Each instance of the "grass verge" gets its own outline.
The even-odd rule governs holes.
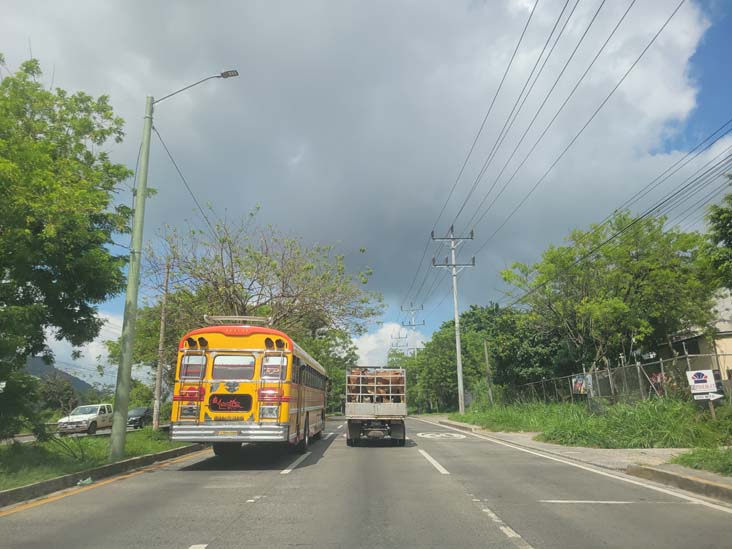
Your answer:
[[[709,471],[732,477],[732,448],[697,448],[687,453],[679,455],[672,460],[673,463],[696,469]]]
[[[0,490],[9,489],[111,463],[108,458],[110,438],[105,436],[95,437],[65,438],[60,441],[52,441],[39,444],[34,443],[22,444],[18,443],[0,446]],[[125,457],[129,458],[163,451],[189,444],[184,442],[171,442],[166,434],[153,432],[149,427],[139,431],[127,433]]]
[[[546,404],[540,403],[497,406],[477,411],[470,411],[463,416],[452,414],[451,419],[473,423],[494,431],[525,431],[540,432],[538,440],[566,445],[605,448],[669,448],[710,447],[729,444],[732,439],[732,409],[725,407],[718,409],[718,419],[713,421],[692,403],[669,399],[655,399],[632,404],[617,404],[605,407],[601,413],[593,413],[583,404]]]

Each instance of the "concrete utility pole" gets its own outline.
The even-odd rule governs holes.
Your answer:
[[[446,256],[444,264],[438,264],[433,256],[432,262],[434,267],[447,268],[451,269],[452,275],[453,298],[456,347],[457,371],[458,384],[459,414],[465,414],[464,391],[462,368],[461,343],[459,319],[457,279],[457,274],[467,267],[475,267],[475,257],[472,258],[472,262],[468,264],[458,264],[456,261],[456,251],[458,246],[462,241],[469,240],[473,240],[474,236],[472,229],[469,237],[456,237],[454,233],[454,227],[451,225],[448,235],[442,238],[436,238],[433,230],[431,236],[433,241],[450,241],[451,258],[449,262]]]
[[[137,186],[135,196],[130,256],[121,341],[121,359],[117,374],[114,405],[112,431],[110,445],[110,460],[115,461],[123,459],[125,445],[133,353],[142,248],[145,202],[147,195],[147,184],[151,133],[153,125],[153,117],[154,105],[179,93],[211,79],[236,77],[239,73],[235,70],[230,70],[205,78],[156,100],[151,96],[147,97],[146,102]]]
[[[166,258],[163,293],[161,300],[161,307],[160,328],[158,354],[158,361],[156,373],[153,413],[153,431],[159,431],[161,399],[162,378],[165,344],[166,316],[166,310],[169,280],[171,264],[170,257]]]
[[[154,104],[154,98],[148,95],[146,102],[138,179],[135,191],[134,214],[126,295],[121,340],[121,361],[117,374],[110,451],[110,459],[119,460],[124,457],[124,451],[131,380],[132,358],[138,295],[143,233],[145,203],[147,191],[149,156]]]

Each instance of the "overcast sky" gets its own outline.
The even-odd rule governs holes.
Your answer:
[[[133,167],[139,146],[145,95],[160,97],[201,78],[229,68],[239,69],[240,78],[211,81],[157,105],[154,121],[198,197],[220,215],[241,216],[261,204],[260,222],[270,222],[310,243],[335,243],[357,270],[367,264],[376,270],[370,287],[383,293],[389,306],[384,325],[359,342],[364,363],[383,360],[404,303],[424,304],[425,327],[411,337],[419,342],[453,314],[448,279],[433,281],[442,272],[427,266],[438,246],[430,246],[420,270],[418,265],[433,226],[443,235],[463,203],[565,5],[558,29],[562,28],[577,0],[540,0],[474,151],[441,218],[435,223],[491,102],[534,5],[534,0],[325,2],[75,1],[1,0],[0,47],[11,71],[32,54],[43,63],[45,84],[110,96],[116,110],[126,121],[127,141],[110,149],[114,159]],[[471,220],[601,4],[601,0],[580,0],[525,104],[454,227],[462,235],[475,228],[476,238],[459,249],[461,262],[476,254],[477,266],[460,274],[460,309],[503,297],[499,271],[515,261],[534,262],[549,243],[559,243],[571,228],[599,221],[728,118],[729,56],[732,33],[729,2],[688,0],[591,124],[511,220],[489,242],[485,242],[565,148],[674,10],[677,0],[637,0],[575,94],[490,210],[486,209],[532,147],[630,4],[630,0],[606,1],[512,160],[478,214],[484,218],[477,226]],[[149,184],[160,191],[147,205],[146,239],[164,224],[202,223],[158,141],[153,140]],[[635,207],[639,210],[655,202],[698,166],[732,142],[723,141]],[[101,307],[110,319],[107,338],[121,325],[121,298]]]

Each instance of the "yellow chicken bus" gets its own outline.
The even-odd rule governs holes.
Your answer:
[[[264,327],[245,325],[215,325],[194,330],[184,335],[179,344],[171,421],[171,439],[181,441],[212,442],[215,455],[235,455],[243,442],[284,442],[304,453],[311,439],[319,439],[324,428],[328,381],[325,369],[284,332]]]

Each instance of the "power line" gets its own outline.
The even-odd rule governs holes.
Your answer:
[[[565,12],[570,0],[566,1],[549,34],[547,37],[543,47],[536,60],[513,106],[496,138],[488,155],[471,188],[454,218],[452,222],[453,227],[466,206],[479,183],[488,166],[494,157],[505,136],[506,129],[515,112],[514,122],[518,114],[517,109],[527,87],[531,81],[542,58]],[[574,10],[572,10],[554,44],[555,46]],[[542,71],[554,48],[552,47],[542,66]],[[541,70],[534,81],[534,85],[541,73]],[[575,4],[575,9],[578,4],[579,0]]]
[[[672,177],[732,131],[732,117],[699,142],[682,157],[668,167],[628,199],[618,206],[609,214],[593,229],[582,235],[577,242],[581,243],[594,234],[600,232],[603,228],[613,217],[614,213],[628,208],[650,193],[654,189]],[[681,186],[695,178],[709,164],[716,162],[718,158],[731,150],[732,146],[724,150],[687,177],[680,185]]]
[[[617,231],[609,237],[582,255],[570,264],[570,268],[589,258],[606,245],[615,240],[634,226],[644,220],[653,215],[657,215],[657,211],[665,204],[677,197],[687,189],[692,187],[710,176],[707,171],[692,182],[666,196],[664,199]],[[539,289],[547,285],[553,279],[549,279],[544,282],[527,291],[521,296],[513,301],[511,307]],[[717,164],[721,166],[725,169],[732,165],[732,155],[730,155]],[[720,176],[716,174],[715,178]]]
[[[437,225],[449,202],[462,175],[472,153],[483,130],[507,76],[533,16],[539,0],[536,1],[531,11],[517,43],[510,58],[502,77],[476,135],[472,144],[467,154],[445,202],[433,226],[432,230],[436,229]]]
[[[725,175],[725,171],[732,167],[732,154],[727,154],[732,150],[732,145],[717,155],[710,161],[704,164],[645,211],[641,216],[625,227],[595,249],[593,253],[608,244],[642,219],[652,215],[657,217],[670,212],[678,205],[709,185],[721,176]],[[611,214],[599,225],[579,237],[575,244],[581,244],[594,234],[597,235],[612,218]],[[583,256],[573,265],[587,257]],[[726,158],[718,158],[726,153]],[[682,220],[674,222],[677,226]],[[501,300],[502,304],[509,300]],[[706,167],[713,162],[712,167]]]
[[[617,29],[627,13],[626,11],[588,68],[575,85],[569,95],[534,144],[517,169],[504,185],[483,214],[478,222],[473,222],[517,152],[561,79],[598,16],[606,0],[603,0],[595,12],[565,64],[534,114],[531,120],[519,139],[516,145],[486,193],[481,200],[466,226],[475,228],[512,181],[518,171],[528,159],[568,102],[595,61]],[[629,10],[635,0],[632,0]]]
[[[162,145],[175,169],[184,185],[213,234],[215,237],[216,233],[214,228],[201,205],[196,197],[182,172],[159,132],[157,128],[153,126],[153,130]]]
[[[519,203],[493,233],[491,233],[487,239],[479,248],[476,253],[480,252],[508,222],[519,210],[548,175],[574,144],[612,96],[643,57],[685,2],[687,0],[682,0],[646,46],[641,53],[626,71],[619,81],[596,109],[591,116],[569,143]],[[478,224],[481,221],[485,214],[479,219]]]
[[[501,89],[525,34],[539,1],[540,0],[536,0],[527,20],[497,89],[494,95],[490,105],[485,115],[459,171],[446,200],[441,209],[433,225],[432,230],[435,230],[457,186],[482,132],[498,95]],[[432,240],[427,238],[418,266],[408,290],[401,305],[404,306],[409,297],[420,272]]]

